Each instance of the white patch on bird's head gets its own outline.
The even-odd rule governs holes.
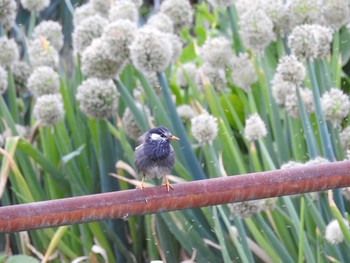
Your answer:
[[[152,133],[150,137],[152,139],[150,140],[159,141],[164,141],[167,139],[161,136],[161,135],[156,133]]]

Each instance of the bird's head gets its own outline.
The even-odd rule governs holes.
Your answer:
[[[166,128],[162,126],[158,126],[158,127],[152,129],[148,131],[148,136],[147,140],[151,142],[170,142],[170,140],[179,140],[179,138],[171,134],[171,132]]]
[[[169,154],[170,150],[170,140],[179,140],[179,138],[171,134],[171,132],[166,128],[162,126],[159,126],[148,131],[144,145],[145,149],[146,152],[154,159],[160,159],[164,158]]]

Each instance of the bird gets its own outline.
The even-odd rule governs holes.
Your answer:
[[[142,174],[142,179],[140,188],[144,190],[144,183],[145,177],[152,178],[163,178],[163,185],[165,185],[169,193],[170,188],[173,189],[173,186],[169,182],[167,176],[171,171],[173,167],[175,160],[175,153],[173,148],[170,143],[171,140],[181,140],[175,136],[166,128],[162,126],[157,127],[153,128],[141,135],[137,141],[137,146],[134,153],[136,169],[138,173]]]

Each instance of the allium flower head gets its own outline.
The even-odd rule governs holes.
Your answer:
[[[189,84],[187,80],[189,79],[194,84],[197,82],[198,78],[198,71],[195,64],[191,62],[189,62],[179,66],[176,73],[176,81],[179,86],[182,87],[188,86]]]
[[[199,76],[197,79],[199,83],[197,84],[201,87],[203,85],[202,80],[201,73],[205,75],[209,80],[212,86],[218,91],[226,87],[226,82],[225,71],[222,69],[214,67],[210,64],[208,63],[204,63],[200,68],[198,72],[199,72]]]
[[[107,14],[108,14],[109,9],[110,11],[112,1],[108,0],[91,0],[91,3],[94,10],[98,13],[104,16]]]
[[[293,54],[299,59],[315,58],[317,55],[317,44],[318,46],[317,40],[313,33],[313,27],[310,25],[301,25],[303,26],[298,26],[294,28],[290,35],[288,39],[288,45],[290,48]]]
[[[26,88],[27,84],[27,81],[31,73],[31,68],[26,62],[22,61],[16,61],[12,66],[12,71],[16,87],[17,91],[22,91]]]
[[[143,0],[130,0],[130,2],[131,2],[138,8],[140,8],[142,6],[143,2]],[[115,2],[124,1],[126,0],[115,0]]]
[[[157,13],[149,18],[146,25],[154,28],[164,33],[173,33],[174,31],[174,25],[172,20],[166,14],[162,13]]]
[[[119,20],[128,20],[132,22],[136,23],[138,19],[138,12],[137,8],[134,3],[128,0],[124,0],[122,1],[118,1],[114,2],[108,13],[109,20],[112,22]]]
[[[283,80],[283,78],[280,74],[276,73],[273,78],[271,82],[271,85],[272,95],[275,101],[278,105],[283,105],[285,104],[286,96],[289,94],[294,94],[296,93],[295,89],[299,86],[298,85],[292,82]]]
[[[184,28],[188,28],[191,26],[193,13],[192,7],[189,1],[187,0],[165,0],[161,5],[160,7],[160,11],[170,17],[170,18],[173,22],[174,26],[174,32],[176,33],[180,33],[180,31]]]
[[[242,15],[244,13],[251,10],[262,10],[269,18],[273,24],[273,31],[278,35],[284,35],[284,33],[289,31],[290,26],[289,25],[289,20],[287,17],[287,10],[284,0],[257,0],[259,1],[253,0],[235,0],[235,4],[238,14]]]
[[[285,98],[285,109],[288,113],[290,115],[295,118],[300,118],[300,113],[299,108],[298,99],[296,91],[288,94]],[[313,112],[314,112],[314,106],[313,102],[312,91],[309,89],[303,88],[299,88],[301,98],[304,104],[306,110],[309,114]]]
[[[191,131],[194,137],[199,143],[204,144],[208,143],[211,144],[216,137],[218,133],[218,128],[217,119],[213,116],[205,112],[191,119]]]
[[[330,44],[332,40],[332,29],[318,25],[304,25],[295,27],[288,39],[288,45],[295,56],[299,59],[306,59],[321,58],[325,56],[329,53],[330,48]]]
[[[324,25],[331,27],[335,30],[339,30],[341,26],[342,26],[349,22],[350,16],[350,10],[349,3],[346,2],[348,1],[340,0],[324,0],[322,4],[322,13],[324,21]]]
[[[90,3],[80,6],[75,9],[73,20],[74,28],[76,29],[81,23],[81,22],[87,18],[96,14],[96,12],[92,6],[91,1]]]
[[[45,8],[49,6],[50,1],[48,0],[21,0],[21,5],[22,3],[23,8],[29,11],[37,12],[38,13],[45,9]]]
[[[54,71],[51,67],[45,66],[41,66],[36,68],[35,68],[28,80],[28,88],[35,97],[39,97],[46,94],[54,94],[58,92],[59,90],[59,77],[58,73]]]
[[[33,109],[33,115],[36,120],[42,125],[45,126],[54,125],[63,118],[64,114],[64,109],[61,95],[57,94],[48,94],[39,97],[36,102]]]
[[[235,5],[238,14],[242,14],[252,9],[256,9],[258,5],[261,1],[251,0],[235,0]],[[259,8],[261,8],[260,6],[259,4]]]
[[[37,25],[34,29],[33,34],[33,38],[38,38],[41,36],[51,43],[51,44],[58,52],[63,46],[63,40],[62,27],[58,22],[52,21],[44,21]]]
[[[111,80],[103,80],[95,78],[91,78],[82,82],[81,86],[78,86],[76,98],[79,103],[80,110],[87,115],[95,119],[105,119],[109,117],[116,111],[118,104],[118,94],[115,86]]]
[[[6,91],[8,87],[8,75],[6,70],[1,66],[0,67],[0,95],[4,94]]]
[[[344,235],[337,220],[333,220],[326,226],[325,237],[326,241],[331,244],[338,244],[344,241]],[[349,225],[347,220],[345,219],[343,219],[348,228],[349,230]]]
[[[227,65],[228,65],[233,55],[233,53],[231,47],[231,42],[229,41],[224,37],[217,37],[215,38],[208,38],[204,44],[201,49],[201,55],[204,61],[209,63],[214,67],[223,68]]]
[[[183,45],[181,38],[177,35],[172,33],[165,33],[165,35],[168,39],[168,40],[172,47],[172,51],[171,62],[175,62],[178,58],[180,55],[182,51]]]
[[[131,57],[133,63],[136,68],[141,71],[146,72],[159,72],[164,71],[169,64],[172,58],[173,52],[171,43],[169,43],[169,39],[166,35],[157,30],[150,28],[145,28],[137,31],[135,38],[130,47]]]
[[[304,24],[320,23],[322,22],[321,7],[321,1],[317,0],[288,0],[287,5],[288,15],[291,22],[291,26],[293,27]]]
[[[0,37],[0,65],[4,67],[8,67],[12,65],[14,62],[18,61],[19,57],[19,53],[18,48],[16,42],[12,38],[10,39],[5,36],[1,36],[3,37]]]
[[[252,9],[242,14],[239,21],[240,29],[240,33],[243,41],[246,47],[256,52],[262,52],[271,42],[275,40],[275,35],[273,31],[273,24],[271,20],[264,11]]]
[[[339,134],[340,143],[344,152],[347,152],[345,151],[350,150],[350,126],[348,126],[342,130]]]
[[[233,0],[208,0],[208,1],[212,6],[217,7],[226,8],[234,4],[235,1]]]
[[[133,140],[137,140],[142,133],[142,131],[129,107],[125,109],[125,110],[122,118],[123,128],[128,137],[132,138]],[[148,108],[145,107],[138,103],[136,105],[141,111],[145,112],[147,118],[151,118],[151,114]]]
[[[316,39],[317,39],[318,44],[317,49],[317,58],[322,58],[326,56],[330,53],[330,48],[333,37],[333,31],[331,28],[323,26],[318,25],[314,25],[313,28],[313,34],[314,34]]]
[[[255,8],[261,9],[266,13],[271,20],[273,24],[273,30],[276,34],[280,35],[284,35],[285,31],[287,31],[289,24],[289,22],[287,18],[286,20],[287,13],[287,9],[285,4],[283,0],[261,0],[257,2],[257,7]]]
[[[137,29],[135,24],[127,20],[117,20],[117,21],[109,24],[105,29],[102,35],[102,40],[105,44],[108,51],[112,57],[119,61],[125,60],[129,60],[130,56],[130,51],[129,47],[135,37],[136,29]]]
[[[0,3],[0,25],[2,25],[5,30],[9,30],[12,26],[15,21],[16,15],[16,8],[17,8],[15,0],[1,0]]]
[[[298,84],[302,83],[304,80],[306,75],[306,71],[304,65],[300,62],[297,59],[294,55],[288,55],[290,56],[285,56],[280,59],[276,70],[277,74],[279,74],[284,81],[289,81]]]
[[[94,39],[99,38],[102,34],[104,29],[108,24],[108,20],[107,20],[99,15],[95,15],[87,18],[82,21],[79,26],[76,27],[73,33],[73,44],[74,50],[76,54],[82,54],[85,49],[91,44]]]
[[[247,140],[252,142],[260,139],[266,136],[267,134],[267,129],[265,124],[258,114],[256,113],[255,113],[249,117],[246,121],[245,127],[244,130],[244,135]]]
[[[349,96],[345,94],[344,94],[342,90],[335,88],[333,88],[323,94],[321,100],[321,104],[324,115],[326,120],[329,120],[335,127],[339,125],[341,125],[340,124],[344,118],[348,116],[350,109],[350,105]]]
[[[81,62],[82,66],[81,67],[82,71],[85,76],[94,77],[104,79],[111,79],[117,76],[121,71],[124,67],[126,62],[114,57],[110,54],[109,50],[106,46],[106,43],[104,43],[102,38],[98,38],[93,40],[92,44],[86,48],[82,55]]]
[[[282,165],[280,169],[283,170],[289,169],[293,168],[305,166],[303,165],[305,164],[293,161],[288,161],[288,162]]]
[[[191,120],[194,116],[195,114],[193,108],[189,105],[185,104],[183,104],[177,107],[177,112],[182,121],[186,122],[187,121]]]
[[[247,201],[235,203],[230,204],[229,207],[233,216],[236,216],[243,219],[251,217],[257,215],[257,214],[265,209],[265,204],[266,200],[262,199],[261,200],[257,200]]]
[[[31,65],[34,67],[42,66],[46,66],[57,67],[58,63],[58,59],[59,59],[57,50],[47,41],[43,38],[38,38],[32,41],[31,41],[28,49],[28,53]]]
[[[230,62],[232,69],[232,79],[235,85],[242,89],[246,91],[249,91],[252,84],[257,81],[257,76],[252,62],[249,57],[249,53],[241,53],[237,56],[233,56],[231,62]]]
[[[319,156],[315,158],[310,160],[304,164],[307,166],[317,165],[322,164],[329,163],[329,160],[326,159],[322,157]]]

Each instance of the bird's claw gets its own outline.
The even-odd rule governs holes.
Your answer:
[[[165,176],[165,181],[164,179],[165,182],[161,185],[165,185],[167,189],[168,193],[169,192],[171,187],[171,189],[175,189],[174,188],[169,182],[167,178]]]
[[[144,177],[142,177],[142,180],[140,186],[138,188],[142,190],[146,189],[145,188],[144,181]]]

